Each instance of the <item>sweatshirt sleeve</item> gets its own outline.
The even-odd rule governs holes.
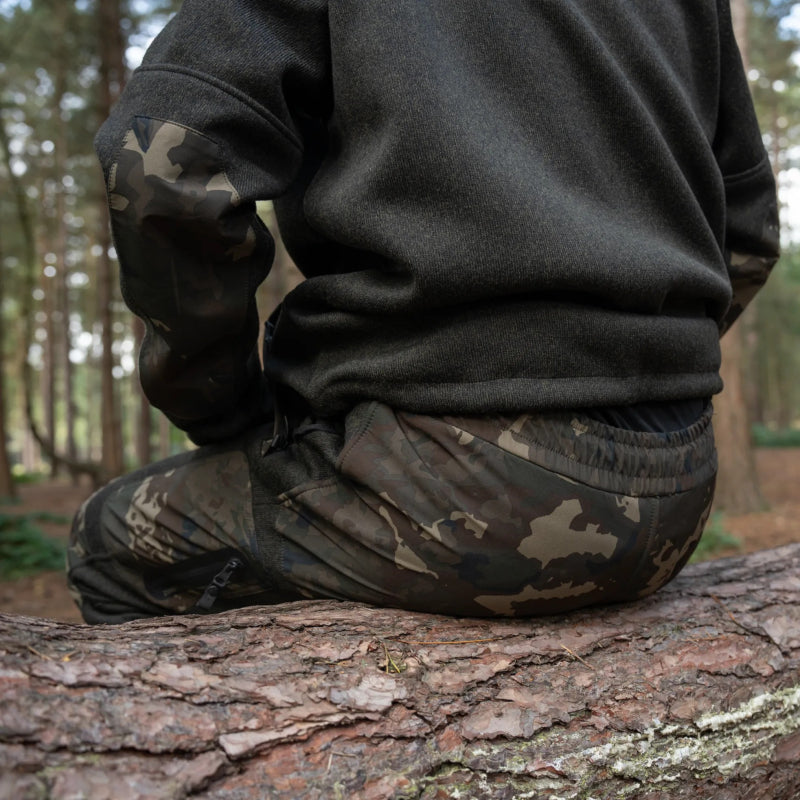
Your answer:
[[[729,0],[720,0],[721,56],[721,85],[717,135],[714,143],[715,151],[723,176],[726,200],[725,259],[732,290],[732,301],[720,324],[720,331],[723,335],[738,318],[766,281],[780,254],[778,203],[772,167],[764,147],[747,80],[732,29]]]
[[[324,119],[329,110],[329,50],[325,4],[320,0],[272,0],[267,4],[242,0],[185,0],[181,9],[153,43],[95,142],[106,180],[114,240],[120,263],[122,295],[132,311],[144,320],[146,331],[139,358],[141,384],[150,401],[199,444],[226,439],[266,419],[270,410],[256,348],[259,325],[254,293],[271,266],[275,244],[256,214],[255,200],[277,198],[289,188],[303,161],[303,131],[310,121]]]

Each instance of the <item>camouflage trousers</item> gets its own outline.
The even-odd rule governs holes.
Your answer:
[[[656,591],[679,572],[699,541],[711,504],[717,468],[710,409],[688,429],[666,434],[625,431],[571,412],[478,417],[434,417],[397,411],[375,402],[358,405],[341,424],[301,423],[285,448],[270,449],[271,431],[258,430],[233,443],[199,448],[116,480],[88,500],[76,517],[68,556],[70,584],[87,622],[118,622],[151,615],[204,611],[305,598],[339,598],[408,609],[469,616],[554,614],[589,605],[634,600]]]

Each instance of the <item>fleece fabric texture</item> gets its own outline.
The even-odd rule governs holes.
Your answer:
[[[156,39],[96,142],[107,174],[136,115],[173,122],[201,133],[220,147],[227,177],[240,196],[235,213],[255,214],[255,200],[274,199],[282,236],[306,279],[283,303],[266,363],[267,375],[318,416],[341,414],[366,398],[422,413],[479,413],[603,406],[707,397],[719,391],[719,331],[731,303],[730,252],[770,259],[778,255],[775,187],[733,35],[728,0],[509,0],[489,3],[470,0],[185,0],[179,13]],[[229,345],[234,367],[250,376],[201,418],[187,418],[187,397],[165,396],[160,405],[201,441],[214,437],[210,420],[257,399],[252,383],[253,326],[246,324]],[[250,294],[265,270],[263,246],[240,284]],[[124,283],[127,253],[120,252]]]

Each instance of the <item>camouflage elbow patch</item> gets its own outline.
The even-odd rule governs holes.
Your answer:
[[[767,257],[731,252],[730,256],[729,271],[732,289],[732,301],[720,326],[721,334],[726,332],[740,316],[766,282],[777,260],[777,257]]]
[[[173,419],[192,420],[215,416],[241,393],[252,377],[245,360],[258,334],[254,290],[266,275],[272,256],[272,241],[256,217],[254,203],[244,202],[228,176],[223,151],[211,138],[173,122],[137,116],[127,133],[108,175],[108,192],[114,238],[120,257],[122,294],[131,309],[147,323],[140,355],[140,380],[153,404],[168,411]]]
[[[137,116],[108,175],[108,193],[115,238],[121,255],[123,286],[133,306],[149,320],[154,330],[174,346],[170,336],[187,327],[185,320],[195,318],[213,327],[220,324],[233,329],[241,324],[243,288],[257,284],[249,269],[266,274],[267,259],[250,266],[248,260],[256,256],[259,242],[253,215],[241,207],[242,199],[226,174],[221,151],[214,141],[197,132],[171,122]],[[240,261],[246,274],[236,268]]]
[[[213,234],[222,235],[225,249],[216,255],[234,261],[248,257],[255,249],[255,232],[249,223],[236,226],[222,225],[232,211],[241,205],[241,197],[228,178],[219,145],[205,135],[173,122],[144,117],[136,117],[133,126],[126,135],[116,161],[109,170],[108,187],[109,204],[113,215],[126,217],[128,224],[140,227],[149,216],[180,220],[202,220],[213,226]],[[207,232],[204,244],[211,245],[215,237]],[[219,251],[219,244],[213,250]]]

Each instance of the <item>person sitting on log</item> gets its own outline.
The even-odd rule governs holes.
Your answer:
[[[333,598],[454,615],[538,615],[639,598],[666,584],[689,559],[709,513],[717,471],[710,398],[721,389],[719,340],[765,280],[779,253],[775,186],[733,34],[728,0],[485,2],[326,0],[189,0],[154,41],[95,140],[106,179],[124,299],[146,325],[139,372],[146,396],[200,447],[115,480],[89,499],[76,516],[69,552],[69,580],[86,621],[96,623],[309,598]],[[285,245],[305,278],[270,317],[261,360],[255,291],[270,269],[275,245],[256,213],[256,201],[272,199]]]

